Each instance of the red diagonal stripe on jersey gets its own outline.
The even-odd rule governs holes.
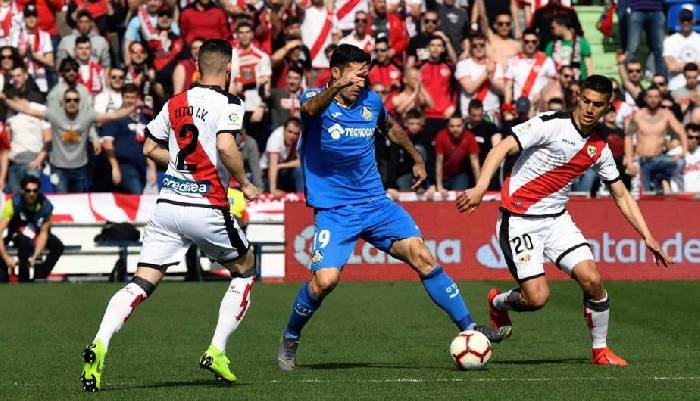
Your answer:
[[[196,148],[192,153],[185,158],[185,164],[196,165],[196,170],[189,173],[195,181],[206,181],[210,183],[210,193],[202,195],[208,200],[211,205],[228,208],[228,202],[225,189],[219,179],[217,170],[202,147],[201,142],[197,140]],[[193,140],[191,132],[187,132],[184,137],[180,137],[180,132],[183,126],[187,124],[195,124],[192,116],[187,113],[183,113],[180,117],[175,118],[175,111],[183,107],[189,107],[187,95],[189,91],[185,91],[178,94],[169,100],[168,107],[170,122],[179,148],[183,149]],[[207,134],[200,131],[200,135]]]
[[[340,7],[336,13],[337,20],[341,20],[347,15],[359,4],[361,0],[348,0],[344,5]]]
[[[546,197],[562,189],[574,179],[579,176],[596,162],[601,155],[606,143],[596,134],[593,133],[578,152],[567,162],[548,171],[523,185],[515,191],[512,195],[508,196],[510,180],[510,177],[507,178],[502,189],[502,198],[504,207],[514,213],[526,213],[529,208]],[[588,150],[589,146],[594,146],[596,150],[595,155],[589,157]]]

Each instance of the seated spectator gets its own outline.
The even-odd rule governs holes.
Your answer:
[[[672,91],[671,93],[676,103],[681,107],[681,111],[685,114],[690,109],[697,105],[700,105],[700,87],[698,87],[698,71],[699,69],[697,64],[693,62],[689,62],[683,67],[684,84],[683,86]]]
[[[29,73],[34,79],[40,91],[44,94],[48,93],[49,83],[47,79],[47,69],[53,69],[54,63],[53,47],[49,33],[45,31],[38,29],[37,9],[35,5],[30,3],[24,8],[24,22],[20,30],[15,31],[11,41],[11,45],[17,48],[19,55],[23,58]]]
[[[403,82],[403,90],[399,93],[389,97],[387,100],[387,109],[394,115],[400,119],[405,118],[408,111],[413,110],[417,110],[422,113],[426,108],[432,107],[433,101],[424,84],[420,73],[416,68],[407,68],[404,75]]]
[[[151,63],[156,75],[156,81],[162,85],[165,99],[173,96],[173,83],[172,78],[173,72],[185,47],[185,41],[172,31],[173,11],[169,6],[164,6],[157,12],[157,23],[158,41],[151,40],[148,47]]]
[[[145,139],[144,128],[149,121],[137,106],[139,98],[138,89],[134,83],[124,85],[122,92],[123,107],[136,110],[127,116],[104,124],[101,131],[102,144],[111,168],[112,183],[116,192],[121,192],[131,194],[141,194],[147,182],[152,186],[156,181],[156,164],[143,156],[143,143]]]
[[[2,171],[7,173],[7,186],[10,192],[19,194],[21,187],[21,181],[26,175],[40,176],[44,162],[47,158],[47,152],[50,148],[51,140],[50,125],[46,121],[24,113],[14,113],[6,119],[7,132],[11,141],[8,158],[3,159]],[[12,77],[13,87],[18,88],[17,93],[23,94],[22,88],[27,78],[27,73],[23,67],[18,67],[13,70]],[[34,96],[24,95],[19,97],[42,104],[42,97],[36,92]]]
[[[286,121],[284,125],[274,130],[271,134],[266,145],[265,152],[260,160],[260,167],[264,175],[267,179],[267,191],[276,198],[282,197],[285,192],[303,192],[304,188],[303,175],[301,170],[296,148],[301,129],[301,121],[297,118],[293,117]]]
[[[682,187],[679,191],[694,193],[700,193],[700,125],[696,124],[686,124],[686,130],[688,141],[688,152],[684,159],[685,165],[682,171]]]
[[[229,29],[228,17],[223,9],[215,3],[210,0],[195,0],[182,10],[179,19],[179,25],[182,37],[187,44],[191,44],[198,38],[203,40],[210,39],[231,39],[231,33]]]
[[[354,24],[355,22],[355,27],[353,31],[345,37],[341,38],[338,44],[350,44],[359,48],[368,53],[372,52],[374,45],[374,38],[367,33],[368,16],[367,12],[359,11],[355,15]]]
[[[479,147],[473,134],[465,129],[463,119],[455,115],[449,118],[447,128],[439,131],[435,138],[436,164],[436,190],[446,196],[447,190],[462,191],[472,186],[478,179],[480,173],[479,154]],[[469,172],[470,172],[474,180],[470,179]]]
[[[679,18],[681,26],[681,31],[665,38],[663,44],[663,55],[669,74],[669,89],[672,91],[680,88],[684,86],[684,67],[689,63],[700,63],[700,34],[694,32],[694,18],[692,10],[682,9],[679,14]]]
[[[399,145],[394,143],[390,143],[389,156],[386,172],[385,186],[387,187],[387,193],[395,200],[398,196],[398,192],[410,192],[413,181],[413,158]],[[403,127],[406,133],[424,160],[428,160],[428,155],[425,147],[418,142],[422,135],[424,127],[424,119],[422,113],[418,110],[413,109],[406,112],[402,122]],[[422,192],[429,186],[429,182],[425,182],[418,192]]]
[[[125,63],[129,64],[131,60],[131,55],[130,51],[132,42],[139,42],[147,44],[156,43],[162,41],[157,28],[157,22],[158,14],[163,6],[163,0],[146,0],[144,4],[140,5],[137,10],[136,15],[132,17],[128,24],[124,38],[124,59]],[[171,21],[171,30],[174,34],[179,35],[180,31],[176,21]]]
[[[269,111],[270,119],[270,125],[273,130],[281,126],[291,117],[300,118],[300,104],[299,99],[303,91],[302,84],[303,71],[295,67],[290,67],[287,72],[286,82],[286,86],[281,88],[271,88],[265,99]]]
[[[70,57],[63,59],[59,67],[61,79],[58,84],[51,89],[46,100],[47,107],[56,108],[63,108],[63,95],[67,89],[72,89],[77,91],[83,101],[80,104],[81,108],[88,110],[92,108],[92,98],[86,87],[78,80],[79,75],[79,63],[74,59]]]
[[[556,17],[552,22],[551,29],[554,36],[553,40],[546,45],[545,53],[553,59],[557,68],[563,65],[569,65],[572,69],[574,73],[574,79],[579,80],[584,80],[593,73],[593,65],[591,55],[592,54],[590,44],[585,37],[577,35],[571,21],[566,17]]]
[[[522,96],[528,97],[532,103],[536,103],[541,90],[548,84],[551,79],[555,79],[557,74],[553,60],[537,48],[539,41],[537,34],[532,29],[526,29],[523,33],[523,43],[522,52],[518,54],[518,57],[511,58],[508,62],[505,73],[505,82],[504,97],[507,104]]]
[[[94,108],[97,113],[103,113],[116,110],[122,107],[122,99],[121,94],[125,79],[126,73],[125,68],[121,67],[112,67],[107,76],[107,87],[95,96],[94,101]]]
[[[101,124],[128,116],[135,108],[124,108],[111,112],[98,114],[93,110],[79,107],[82,98],[76,89],[70,88],[64,91],[63,104],[49,104],[45,110],[35,107],[25,100],[9,99],[4,100],[10,107],[19,112],[32,115],[38,118],[45,119],[51,124],[52,132],[52,143],[50,155],[51,171],[51,179],[56,193],[74,192],[84,192],[87,175],[87,146],[88,136],[91,141],[96,154],[101,150],[99,144],[100,140],[93,126],[96,122]]]
[[[0,221],[0,232],[7,230],[7,235],[0,243],[0,282],[9,282],[9,271],[14,271],[15,266],[18,266],[18,281],[23,282],[31,281],[29,272],[29,268],[34,268],[34,280],[41,280],[46,279],[63,253],[64,245],[50,230],[53,206],[47,198],[39,192],[40,182],[39,178],[32,176],[27,176],[21,180],[22,193],[16,193],[10,200],[6,201]],[[7,251],[8,244],[17,249],[18,255],[17,262]],[[40,263],[41,255],[44,250],[49,251],[44,261]]]
[[[93,98],[106,87],[105,70],[91,57],[91,46],[90,39],[86,36],[82,36],[75,39],[75,52],[76,60],[79,64],[78,81],[84,85]]]
[[[200,38],[195,38],[191,43],[189,47],[189,53],[190,57],[179,61],[173,72],[172,80],[173,84],[173,95],[189,89],[198,83],[200,77],[196,65],[199,55],[199,50],[204,40]]]
[[[299,19],[295,17],[289,17],[285,22],[284,35],[279,35],[283,42],[276,42],[273,47],[276,49],[270,58],[273,72],[273,81],[275,87],[284,87],[287,74],[287,69],[294,66],[304,71],[304,82],[302,86],[311,87],[314,85],[311,74],[312,69],[310,52],[308,48],[301,39],[301,23]],[[330,54],[326,49],[326,56]]]
[[[69,34],[61,39],[56,54],[56,62],[59,66],[66,58],[75,58],[75,50],[76,46],[75,42],[78,37],[85,36],[89,38],[91,46],[91,53],[97,64],[106,69],[111,66],[111,62],[109,54],[109,46],[105,38],[101,36],[94,30],[93,19],[89,11],[83,9],[76,12],[76,28]]]
[[[504,70],[508,64],[508,61],[522,51],[522,47],[521,43],[513,39],[511,34],[513,23],[512,17],[510,13],[502,13],[497,15],[493,21],[487,19],[483,4],[479,10],[481,24],[484,30],[487,41],[487,55],[489,59],[493,60]]]
[[[381,84],[390,91],[397,91],[401,88],[402,75],[401,70],[394,64],[393,64],[388,52],[389,48],[387,38],[381,38],[377,40],[374,51],[375,51],[375,56],[370,68],[370,71],[368,79],[370,85]]]
[[[249,177],[250,181],[258,188],[264,188],[260,166],[260,154],[259,149],[255,140],[247,136],[245,130],[242,130],[240,134],[236,138],[237,143],[241,158],[244,164],[244,168]]]
[[[486,39],[480,34],[475,34],[470,39],[469,58],[459,61],[456,67],[455,76],[461,86],[460,104],[462,117],[468,115],[468,107],[471,99],[479,99],[484,105],[486,114],[490,121],[496,122],[500,120],[500,103],[499,94],[503,89],[503,71],[495,62],[486,56]]]
[[[479,146],[479,165],[482,166],[490,150],[502,140],[503,135],[496,125],[484,119],[485,113],[483,103],[474,98],[470,103],[468,113],[467,129],[475,135],[476,142]],[[500,188],[497,177],[494,177],[489,186],[490,190],[499,190]]]

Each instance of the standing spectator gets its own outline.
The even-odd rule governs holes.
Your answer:
[[[39,177],[51,142],[51,132],[48,122],[30,115],[21,113],[14,113],[6,119],[7,132],[10,138],[10,149],[8,158],[2,160],[6,165],[2,166],[2,171],[7,171],[7,186],[12,193],[19,193],[21,186],[20,182],[27,174]],[[13,94],[43,107],[38,104],[43,102],[42,95],[26,90],[27,71],[21,66],[14,69],[12,73],[12,85],[16,89]]]
[[[428,61],[429,57],[428,45],[432,36],[438,29],[440,21],[436,11],[427,10],[423,15],[420,26],[420,31],[413,37],[409,41],[407,52],[407,63],[406,65],[408,68],[413,67],[419,68],[423,63]]]
[[[173,84],[173,93],[176,94],[189,89],[198,83],[199,79],[199,72],[196,67],[199,54],[199,50],[203,42],[202,38],[194,38],[189,45],[189,53],[190,57],[179,61],[173,72],[172,80]]]
[[[685,158],[685,165],[682,172],[682,180],[683,186],[679,189],[683,192],[700,193],[700,125],[691,123],[686,125],[686,129],[688,141],[688,152]]]
[[[447,118],[453,115],[456,109],[457,99],[453,84],[453,71],[450,65],[446,62],[445,45],[445,40],[441,37],[436,35],[431,38],[429,45],[430,57],[427,62],[421,66],[420,71],[422,80],[433,102],[432,106],[425,110],[426,123],[425,130],[427,135],[424,139],[428,140],[428,143],[422,143],[430,155],[432,152],[433,148],[431,143],[435,135],[440,129],[444,128]]]
[[[210,0],[196,0],[184,8],[180,14],[179,25],[182,37],[187,44],[191,44],[195,39],[199,38],[203,40],[215,38],[224,39],[228,40],[231,36],[227,16],[224,10]]]
[[[389,58],[400,60],[408,44],[408,37],[404,28],[404,23],[398,15],[387,12],[387,5],[386,0],[372,0],[372,11],[370,25],[370,31],[376,42],[380,37],[384,37],[388,38],[389,48]]]
[[[126,73],[123,67],[112,67],[107,77],[107,87],[94,97],[94,108],[97,113],[103,113],[116,110],[122,107],[122,98],[121,94],[125,79]]]
[[[101,66],[91,56],[92,51],[90,39],[86,36],[80,36],[75,41],[75,52],[76,60],[79,64],[79,68],[78,81],[85,86],[93,98],[106,87],[105,76],[105,72]]]
[[[283,125],[291,117],[300,118],[300,103],[299,99],[303,91],[301,84],[303,77],[303,71],[296,67],[290,67],[287,72],[287,76],[285,81],[286,85],[282,88],[272,88],[266,100],[270,114],[270,125],[273,130]]]
[[[611,151],[620,176],[625,185],[629,189],[631,186],[631,177],[625,172],[624,162],[625,134],[624,130],[616,125],[616,113],[613,107],[604,115],[603,123],[599,125],[599,134],[606,142]]]
[[[436,190],[444,195],[448,190],[461,191],[471,187],[478,179],[480,173],[479,152],[479,147],[473,134],[464,128],[464,123],[461,117],[455,115],[449,118],[447,128],[440,131],[435,138],[436,164]],[[469,171],[473,177],[473,182],[469,176]]]
[[[8,97],[25,99],[31,102],[43,104],[45,101],[43,94],[36,87],[31,85],[29,76],[27,72],[26,66],[20,63],[15,66],[10,72],[8,76],[10,79],[9,85],[5,86],[5,95]]]
[[[158,14],[163,5],[163,0],[146,0],[144,4],[140,5],[137,10],[136,15],[129,21],[124,38],[124,61],[129,65],[131,55],[130,51],[131,43],[136,42],[148,43],[149,44],[162,41],[157,29],[157,20]],[[174,34],[179,35],[180,31],[176,21],[172,20],[171,29]]]
[[[151,116],[155,116],[163,103],[165,92],[163,85],[157,81],[156,71],[148,62],[148,55],[147,50],[143,43],[139,42],[132,42],[128,47],[130,56],[129,61],[126,67],[126,78],[125,83],[135,83],[139,88],[139,92],[142,97],[144,108],[144,114]]]
[[[353,31],[339,41],[339,44],[350,44],[355,46],[368,53],[372,52],[374,45],[374,38],[367,33],[368,15],[366,11],[358,11],[355,15],[354,23],[355,27]]]
[[[392,142],[389,149],[389,160],[387,164],[385,184],[387,188],[387,193],[394,199],[398,199],[398,192],[409,192],[413,183],[413,159],[402,147]],[[428,154],[426,148],[418,142],[423,135],[424,121],[423,114],[418,110],[413,109],[406,112],[402,122],[403,127],[411,141],[424,160],[428,160]],[[423,192],[425,187],[429,186],[426,181],[418,191]]]
[[[243,161],[245,170],[250,177],[250,181],[258,188],[264,188],[261,172],[259,159],[260,155],[259,149],[255,140],[247,136],[245,130],[242,130],[240,134],[236,138],[237,145],[241,156],[241,160]]]
[[[368,79],[371,86],[378,84],[382,84],[384,88],[390,91],[395,91],[400,90],[402,78],[402,72],[396,65],[392,63],[392,59],[389,56],[389,52],[388,41],[384,38],[379,38],[375,47],[375,56],[370,68],[370,71]]]
[[[490,21],[486,19],[486,13],[480,9],[481,23],[486,33],[486,38],[488,43],[487,56],[492,60],[496,61],[501,68],[505,68],[509,60],[519,53],[522,48],[521,43],[515,40],[511,36],[511,32],[513,24],[512,16],[508,13],[497,14],[491,25]],[[477,0],[482,2],[484,0]]]
[[[367,0],[334,0],[334,7],[336,14],[336,26],[343,36],[348,37],[354,29],[357,29],[359,15],[363,15],[365,19],[364,23],[365,27],[362,29],[366,29],[367,23],[367,16],[369,1]],[[362,49],[367,52],[371,52],[371,49],[366,50],[354,43],[350,43]]]
[[[34,267],[34,280],[41,280],[46,279],[63,253],[64,247],[61,241],[54,235],[50,233],[50,229],[53,207],[52,203],[39,191],[40,181],[38,177],[28,176],[21,180],[22,193],[16,193],[10,200],[6,201],[0,221],[0,232],[7,230],[7,235],[0,243],[0,282],[9,282],[8,269],[13,269],[18,264],[18,279],[21,283],[31,281],[29,275],[29,268]],[[11,244],[18,250],[18,263],[8,253],[6,247]],[[48,254],[42,263],[38,263],[43,250],[48,250]]]
[[[20,29],[16,30],[11,40],[11,44],[18,49],[19,55],[23,58],[29,73],[34,79],[40,91],[45,94],[48,92],[49,86],[47,79],[47,68],[51,70],[54,66],[53,47],[49,33],[41,30],[37,28],[37,8],[32,4],[27,4],[24,10],[24,22]]]
[[[333,10],[333,0],[315,0],[311,0],[311,5],[306,9],[301,27],[301,34],[303,42],[310,50],[311,63],[314,70],[329,67],[329,61],[326,57],[324,50],[332,41],[332,35],[337,35]]]
[[[104,68],[110,68],[111,62],[109,52],[109,46],[105,38],[99,35],[94,29],[93,19],[89,11],[83,9],[76,12],[76,28],[68,35],[62,38],[58,47],[56,57],[56,61],[59,66],[67,57],[75,58],[75,53],[76,39],[82,36],[86,36],[90,39],[92,55],[96,62]]]
[[[636,175],[637,171],[636,159],[638,158],[643,190],[647,192],[654,190],[660,193],[663,191],[662,182],[671,178],[677,173],[681,162],[665,153],[665,146],[666,136],[669,129],[673,130],[679,136],[682,148],[682,157],[687,153],[687,138],[683,127],[669,110],[660,107],[662,99],[658,88],[651,87],[645,91],[644,98],[645,106],[634,113],[626,128],[625,147],[625,165],[630,175]]]
[[[685,64],[683,71],[685,85],[672,91],[673,98],[678,105],[680,105],[682,113],[686,113],[690,109],[696,106],[700,105],[700,87],[698,87],[698,66],[695,62],[690,62]]]
[[[475,139],[479,146],[479,165],[482,166],[490,150],[502,140],[503,136],[497,126],[490,122],[484,120],[484,105],[479,101],[475,99],[470,102],[468,113],[469,118],[467,122],[467,129],[475,135]],[[493,178],[488,189],[495,190],[500,189],[499,183],[497,177]]]
[[[87,10],[91,15],[95,23],[95,25],[101,35],[106,35],[108,23],[108,13],[110,12],[111,0],[71,0],[68,10],[74,9],[78,10],[83,9]]]
[[[577,35],[570,21],[565,17],[560,16],[555,18],[552,22],[551,28],[554,36],[553,40],[546,45],[545,53],[554,60],[557,69],[562,65],[569,65],[573,70],[575,80],[584,80],[593,72],[592,55],[590,44],[585,37]]]
[[[150,41],[149,46],[150,57],[155,74],[157,82],[161,84],[164,92],[163,97],[167,98],[173,95],[173,86],[172,75],[185,46],[184,40],[172,31],[172,19],[173,10],[167,6],[163,6],[158,12],[157,17],[157,29],[160,41]]]
[[[107,156],[111,169],[112,184],[114,185],[116,192],[122,192],[130,194],[141,194],[147,182],[152,185],[156,182],[156,167],[154,162],[143,156],[143,143],[145,139],[144,128],[149,121],[143,114],[140,109],[136,108],[139,97],[138,88],[134,83],[124,85],[122,92],[123,106],[136,110],[127,116],[107,123],[102,127],[101,134],[103,148]]]
[[[505,74],[505,80],[504,97],[506,103],[511,103],[515,99],[522,96],[528,97],[532,103],[536,103],[541,90],[548,84],[550,80],[556,78],[557,73],[553,60],[538,50],[539,39],[536,33],[530,29],[526,29],[523,34],[523,41],[522,52],[517,57],[511,58],[508,62]]]
[[[654,58],[654,72],[667,75],[667,70],[663,56],[663,46],[666,29],[666,19],[663,10],[663,5],[661,0],[630,0],[629,5],[631,12],[629,21],[628,38],[628,45],[626,51],[626,60],[638,59],[639,55],[639,50],[642,32],[646,32],[646,42]]]
[[[301,120],[297,118],[293,117],[286,121],[284,125],[274,130],[267,141],[265,152],[260,160],[260,167],[267,179],[267,189],[275,198],[279,198],[283,196],[285,192],[304,192],[303,174],[300,168],[300,164],[296,150],[298,140],[301,130]]]
[[[562,5],[562,0],[549,0],[547,4],[543,7],[539,8],[535,11],[531,21],[531,26],[540,37],[539,49],[544,51],[546,46],[550,41],[554,40],[553,33],[551,29],[551,22],[558,17],[564,17],[569,21],[576,35],[580,36],[584,35],[579,18],[575,10],[567,6]]]
[[[682,9],[679,14],[679,18],[681,26],[681,31],[665,38],[663,45],[663,55],[669,74],[669,89],[672,91],[681,87],[685,84],[683,79],[684,67],[687,63],[696,63],[700,62],[700,34],[693,31],[694,21],[693,11],[686,9]]]
[[[133,108],[123,108],[113,112],[97,114],[94,110],[80,108],[81,97],[77,90],[70,88],[64,91],[63,106],[49,104],[45,110],[34,107],[24,100],[5,99],[8,105],[17,111],[47,120],[51,124],[52,132],[52,143],[50,158],[52,177],[51,177],[55,192],[61,193],[70,192],[84,192],[87,175],[87,142],[89,137],[97,154],[100,150],[99,139],[92,125],[96,122],[100,124],[122,118],[133,112]]]
[[[455,0],[442,0],[442,2],[437,2],[434,0],[426,1],[429,9],[432,2],[438,13],[439,18],[441,22],[441,29],[443,29],[449,39],[450,43],[454,49],[460,49],[462,40],[468,36],[470,27],[471,9],[469,6],[465,9],[457,6]],[[466,2],[469,4],[474,2]]]
[[[513,23],[513,32],[515,39],[520,39],[524,27],[522,26],[521,19],[519,15],[520,4],[520,0],[489,0],[488,5],[485,9],[487,21],[495,21],[498,15],[507,14],[511,16],[511,20]],[[479,0],[475,0],[472,15],[477,14],[475,15],[480,19],[481,7],[484,7],[484,2]],[[479,31],[479,23],[472,20],[471,26],[471,30],[475,32]],[[486,28],[487,24],[483,27]]]
[[[304,76],[305,86],[309,86],[313,84],[311,73],[312,68],[309,48],[304,44],[301,38],[301,23],[299,19],[295,17],[289,17],[285,23],[284,35],[280,35],[283,42],[275,44],[275,51],[270,58],[273,72],[273,81],[275,87],[284,87],[288,68],[294,66],[304,71]]]
[[[618,71],[621,80],[625,98],[625,102],[635,106],[637,100],[643,92],[642,79],[644,75],[642,65],[639,61],[634,59],[626,61],[624,54],[618,52],[617,59]]]
[[[402,91],[388,99],[389,104],[387,108],[391,112],[402,121],[407,117],[407,112],[412,110],[423,113],[426,108],[432,107],[433,100],[422,81],[421,73],[415,68],[407,68],[403,80],[404,85]]]
[[[48,32],[51,38],[53,50],[57,49],[61,38],[59,35],[57,27],[56,18],[64,3],[64,0],[17,0],[18,9],[25,9],[31,2],[36,8],[38,16],[38,30]]]
[[[539,101],[536,106],[538,111],[541,112],[549,110],[548,104],[551,99],[559,99],[563,100],[565,96],[565,92],[568,88],[573,79],[573,71],[571,67],[567,65],[561,65],[558,70],[557,80],[550,80],[548,84],[541,90],[539,97]]]
[[[47,97],[46,102],[48,108],[63,108],[63,94],[68,89],[72,89],[77,91],[83,101],[80,104],[80,108],[89,110],[93,107],[92,99],[88,90],[78,79],[79,69],[79,63],[74,59],[69,57],[62,60],[59,67],[59,72],[62,78],[57,85],[52,88]]]
[[[12,44],[12,38],[17,30],[21,29],[22,24],[22,16],[21,11],[14,0],[0,0],[0,46],[7,46]]]
[[[461,86],[460,106],[462,116],[467,116],[469,103],[473,98],[483,102],[487,118],[491,121],[496,122],[500,120],[500,103],[499,94],[503,89],[503,72],[496,62],[486,56],[486,40],[484,36],[478,33],[470,37],[469,58],[459,61],[456,67],[455,76]]]

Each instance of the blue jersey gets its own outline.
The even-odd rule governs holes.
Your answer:
[[[361,203],[385,195],[384,187],[376,166],[374,136],[378,124],[383,124],[387,117],[387,112],[379,96],[369,88],[361,90],[355,103],[350,108],[342,107],[334,99],[321,115],[313,119],[304,118],[302,134],[298,151],[304,175],[307,204],[314,208],[328,208]],[[301,97],[302,104],[325,89],[321,88],[305,91]]]

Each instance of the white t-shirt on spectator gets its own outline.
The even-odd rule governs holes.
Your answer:
[[[455,73],[455,78],[459,80],[464,77],[468,77],[473,81],[483,75],[486,70],[486,64],[481,64],[475,61],[471,57],[457,62]],[[483,100],[484,106],[484,110],[487,112],[500,110],[500,101],[498,95],[493,91],[493,87],[490,87]],[[461,88],[460,102],[462,115],[467,117],[469,103],[477,94],[469,95]],[[503,69],[498,65],[494,72],[493,79],[503,79]]]
[[[505,80],[513,82],[513,100],[518,99],[522,94],[523,88],[528,79],[531,71],[535,64],[536,57],[529,59],[520,54],[509,59],[505,74]],[[528,96],[531,101],[536,101],[540,91],[546,86],[550,79],[555,79],[557,75],[556,68],[553,60],[548,56],[537,72],[537,76]],[[507,86],[511,82],[506,82]]]
[[[313,68],[329,68],[329,61],[325,55],[324,49],[331,44],[332,34],[337,30],[336,26],[337,22],[334,15],[329,15],[325,6],[320,8],[310,7],[305,10],[305,16],[301,27],[302,41],[311,51],[318,38],[323,42],[315,56],[311,54]],[[329,17],[331,26],[325,38],[320,38],[325,24]]]
[[[663,56],[671,56],[675,57],[677,61],[684,64],[690,62],[700,62],[700,34],[693,32],[687,38],[679,33],[666,37],[663,43]],[[680,73],[669,73],[669,90],[674,90],[684,86],[686,82],[682,72]]]
[[[265,77],[269,78],[272,74],[271,69],[271,62],[269,57],[266,53],[252,44],[249,48],[244,50],[237,47],[232,48],[231,78],[247,88],[244,93],[245,99],[245,111],[254,111],[262,101],[259,95],[258,87],[260,86],[261,80]],[[253,84],[256,87],[252,88]]]
[[[261,170],[267,169],[269,166],[269,153],[275,153],[279,154],[278,161],[281,163],[290,161],[290,156],[295,156],[295,144],[290,145],[286,145],[284,141],[284,126],[280,126],[273,131],[267,141],[265,151],[260,160],[260,166]]]
[[[700,147],[697,147],[694,152],[689,152],[685,158],[685,166],[683,170],[683,192],[700,193]]]
[[[365,36],[362,40],[356,40],[354,32],[340,39],[339,44],[348,44],[353,45],[363,50],[368,53],[372,52],[374,45],[374,40],[372,36],[366,33]]]
[[[28,33],[25,29],[18,29],[13,32],[11,40],[11,45],[17,48],[23,45],[27,47],[28,55],[30,50],[42,55],[53,52],[53,46],[49,32],[42,31],[37,29],[33,34]],[[28,74],[33,77],[40,90],[45,93],[48,92],[47,74],[46,69],[41,63],[34,61],[30,58],[26,56],[25,61]]]
[[[50,129],[50,124],[45,120],[23,113],[16,113],[7,119],[6,123],[7,127],[11,134],[11,140],[9,157],[13,162],[24,163],[31,161],[42,149],[44,145],[43,140],[43,129]],[[34,108],[40,108],[38,104]],[[46,109],[41,104],[41,108]]]
[[[94,97],[94,108],[97,113],[104,113],[112,111],[119,109],[122,105],[122,98],[121,93],[113,91],[111,88],[107,88],[98,94]]]

